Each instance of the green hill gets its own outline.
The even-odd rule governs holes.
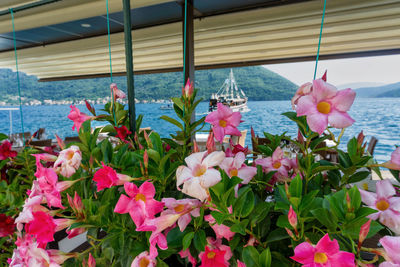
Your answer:
[[[57,100],[71,100],[94,99],[101,98],[109,96],[109,90],[110,78],[104,78],[51,82],[38,82],[36,77],[20,73],[21,85],[21,93],[25,100],[30,100],[35,99],[42,101],[46,99]],[[291,98],[298,86],[277,74],[261,66],[233,68],[238,87],[246,93],[250,100],[287,100]],[[182,72],[178,73],[167,73],[143,75],[139,75],[135,76],[135,97],[140,100],[159,99],[166,99],[181,94]],[[208,99],[210,95],[218,90],[228,76],[230,69],[216,69],[214,70],[206,70],[196,71],[195,75],[196,79],[195,87],[199,90],[199,96]],[[15,101],[18,94],[17,89],[16,73],[8,69],[0,69],[0,102],[4,101],[8,103]],[[126,77],[115,77],[113,82],[117,83],[118,87],[126,92]]]
[[[380,86],[368,87],[360,88],[356,89],[357,95],[357,97],[366,97],[370,98],[381,97],[399,97],[400,95],[400,82],[397,83],[396,83]]]

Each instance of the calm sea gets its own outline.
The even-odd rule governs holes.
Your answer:
[[[353,126],[349,127],[342,138],[343,142],[356,135],[363,129],[368,141],[372,135],[379,139],[375,151],[375,156],[380,162],[390,159],[390,154],[394,149],[396,145],[400,145],[400,110],[399,99],[393,98],[381,98],[377,99],[357,99],[352,107],[350,114],[356,121]],[[289,101],[260,101],[247,103],[250,111],[242,114],[244,122],[240,125],[240,130],[249,129],[245,144],[251,145],[250,138],[250,127],[252,126],[257,134],[263,137],[263,132],[265,131],[275,134],[279,134],[286,131],[289,135],[296,136],[297,132],[292,122],[280,114],[291,110],[291,106]],[[46,128],[46,133],[48,138],[54,138],[56,133],[61,137],[78,135],[71,129],[72,123],[67,117],[70,110],[69,106],[65,105],[55,105],[53,106],[23,106],[23,115],[25,131],[29,131],[32,133],[41,127]],[[160,104],[136,104],[136,110],[137,114],[144,114],[143,127],[150,127],[165,137],[176,130],[176,127],[160,119],[160,115],[174,115],[172,110],[159,110]],[[0,111],[0,132],[8,134],[10,130],[8,111]],[[13,132],[21,132],[19,111],[13,111]],[[197,117],[206,115],[208,102],[200,104],[197,110]],[[84,106],[77,106],[84,112],[88,113]],[[95,110],[100,110],[103,106],[97,105]],[[102,123],[94,122],[93,126],[98,126]],[[338,134],[339,130],[334,133]]]

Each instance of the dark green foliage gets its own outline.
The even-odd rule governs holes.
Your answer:
[[[110,91],[109,86],[110,82],[110,78],[102,78],[79,80],[52,82],[37,82],[37,77],[20,73],[22,97],[26,100],[36,99],[42,101],[46,99],[57,100],[71,100],[94,99],[110,96]],[[291,98],[297,88],[295,84],[275,73],[261,66],[233,68],[236,80],[240,89],[244,91],[250,100],[286,100]],[[146,75],[139,75],[135,76],[135,97],[140,100],[157,99],[167,99],[181,94],[181,90],[182,72],[176,72],[174,73],[166,73]],[[211,94],[217,92],[229,74],[230,69],[216,69],[212,70],[206,70],[196,71],[196,79],[195,86],[198,91],[198,97],[207,100]],[[12,104],[11,98],[17,96],[17,86],[16,73],[8,69],[0,69],[0,78],[3,82],[0,85],[1,96],[0,101],[5,101]],[[114,77],[114,81],[120,89],[126,92],[126,77]]]

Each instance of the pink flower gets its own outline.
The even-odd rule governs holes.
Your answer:
[[[222,143],[225,135],[230,135],[241,136],[240,131],[236,127],[240,124],[241,120],[241,116],[240,112],[234,112],[228,107],[218,102],[217,106],[217,110],[210,113],[206,117],[205,121],[213,125],[212,129],[214,133],[216,139],[221,143]]]
[[[221,168],[225,171],[227,175],[231,178],[234,176],[241,178],[243,180],[242,184],[248,184],[252,178],[256,175],[257,171],[257,167],[251,167],[244,164],[246,157],[244,153],[243,152],[239,152],[233,157],[226,157],[220,165]]]
[[[163,214],[156,218],[150,219],[146,219],[144,223],[137,227],[136,231],[151,231],[152,233],[149,239],[150,247],[150,257],[154,258],[157,257],[158,253],[156,246],[157,244],[160,249],[164,250],[168,249],[166,237],[162,232],[167,229],[174,226],[179,218],[181,217],[181,214]]]
[[[93,181],[95,181],[97,186],[97,190],[98,192],[106,188],[110,188],[110,187],[118,185],[122,185],[131,180],[129,176],[121,174],[119,174],[113,169],[102,162],[102,164],[103,168],[101,168],[94,174]]]
[[[400,267],[400,237],[398,236],[395,237],[391,236],[384,236],[384,237],[379,240],[379,241],[385,250],[385,256],[386,262],[381,263],[378,267]]]
[[[237,260],[237,267],[246,267],[245,263],[241,262],[242,261]]]
[[[284,157],[284,153],[280,147],[277,147],[275,151],[273,153],[272,157],[269,157],[260,159],[256,159],[256,164],[262,166],[264,171],[267,172],[275,171],[277,172],[273,175],[275,176],[280,180],[284,180],[289,177],[288,176],[288,172],[291,168],[292,167],[292,163],[289,159]]]
[[[218,224],[212,215],[211,214],[209,215],[204,216],[204,220],[208,222],[215,233],[218,240],[219,239],[226,238],[229,242],[234,236],[236,234],[229,229],[231,228],[223,224]]]
[[[185,86],[185,87],[182,88],[182,96],[184,96],[186,98],[191,98],[193,95],[194,90],[193,85],[193,83],[191,83],[189,77]]]
[[[6,140],[2,142],[0,146],[0,160],[4,160],[8,158],[12,158],[17,156],[18,153],[15,151],[11,150],[12,144],[7,140]]]
[[[346,89],[338,91],[334,86],[327,83],[321,79],[313,80],[313,88],[312,93],[299,98],[296,109],[297,116],[307,115],[307,122],[311,130],[320,134],[322,134],[329,124],[333,127],[338,128],[346,128],[354,123],[354,121],[347,113],[354,101],[356,94],[352,89]]]
[[[128,196],[122,194],[115,207],[114,212],[122,214],[129,213],[136,226],[137,227],[141,226],[146,219],[152,219],[157,213],[161,212],[165,204],[154,199],[155,193],[155,189],[153,184],[146,181],[139,188],[133,183],[125,183],[124,185],[125,191]]]
[[[36,160],[42,160],[46,162],[55,162],[57,160],[57,156],[50,154],[46,153],[43,153],[39,154],[30,154],[36,158]]]
[[[224,152],[220,151],[219,152],[215,151],[208,155],[207,156],[207,152],[202,152],[194,153],[189,156],[185,159],[187,166],[179,166],[176,172],[177,180],[177,187],[179,191],[182,184],[183,184],[182,192],[190,196],[197,198],[202,201],[208,198],[208,188],[216,184],[221,180],[221,176],[218,170],[214,169],[213,167],[218,165],[222,162],[225,157]]]
[[[56,226],[57,226],[53,218],[49,214],[42,211],[32,212],[33,216],[33,220],[26,224],[25,225],[25,229],[27,234],[32,234],[36,239],[40,246],[40,247],[44,246],[49,242],[54,241],[54,234],[56,231]]]
[[[125,141],[126,137],[132,133],[132,132],[128,130],[126,126],[122,125],[124,126],[118,127],[114,127],[114,129],[115,129],[117,133],[117,137],[121,139],[123,141]]]
[[[391,169],[396,170],[400,170],[400,147],[398,147],[395,149],[396,150],[392,152],[390,161],[388,161],[382,164],[382,166]]]
[[[177,200],[173,198],[163,198],[162,201],[167,209],[161,214],[180,214],[181,216],[178,220],[178,225],[180,229],[181,232],[183,232],[188,224],[189,224],[191,220],[191,216],[196,217],[200,216],[200,209],[201,203],[199,200],[195,199],[183,199]]]
[[[93,117],[81,112],[75,105],[71,105],[70,107],[71,109],[70,113],[67,117],[74,122],[74,124],[72,128],[72,130],[75,130],[76,127],[76,131],[79,132],[79,130],[82,124],[87,120],[94,118],[95,117]]]
[[[225,267],[230,266],[225,263],[224,256],[226,252],[218,249],[215,249],[211,250],[207,245],[204,252],[202,252],[201,260],[201,264],[200,267]]]
[[[376,193],[366,191],[359,189],[363,202],[371,208],[378,211],[368,216],[368,218],[375,220],[379,219],[380,222],[388,227],[393,231],[398,234],[400,234],[400,197],[393,197],[396,193],[393,186],[389,180],[381,180],[376,183]]]
[[[297,215],[293,209],[292,206],[290,206],[288,214],[288,220],[291,226],[295,229],[296,229],[297,225]]]
[[[207,242],[209,244],[205,247],[207,247],[211,250],[215,250],[219,252],[224,252],[223,259],[225,265],[223,266],[230,266],[229,261],[233,255],[231,250],[230,246],[224,245],[222,244],[222,240],[220,239],[215,239],[211,237],[207,237]],[[203,255],[204,257],[205,252],[201,252],[199,255],[199,258],[202,259]]]
[[[307,95],[311,94],[312,90],[312,83],[308,82],[299,87],[296,92],[294,96],[291,100],[292,108],[295,109],[295,105],[297,105],[299,99],[304,96]]]
[[[74,198],[70,197],[69,194],[67,194],[68,202],[70,206],[78,216],[78,217],[82,217],[84,213],[83,208],[84,210],[84,207],[82,203],[82,201],[80,197],[75,190]]]
[[[246,155],[250,153],[250,152],[247,146],[245,148],[240,145],[241,144],[237,144],[235,145],[232,141],[232,139],[230,139],[230,147],[225,150],[226,157],[234,157],[237,153],[242,152]]]
[[[193,257],[190,252],[189,249],[185,249],[187,250],[181,251],[180,250],[179,254],[181,258],[186,258],[187,256],[189,261],[192,265],[192,267],[196,267],[197,263],[197,262],[196,258]]]
[[[40,205],[43,199],[43,195],[35,195],[31,193],[29,197],[30,198],[25,199],[25,202],[23,206],[23,210],[21,211],[15,221],[16,222],[18,231],[22,231],[23,227],[23,223],[27,223],[33,220],[33,215],[32,213],[36,211],[42,211],[46,212],[47,210],[46,208]],[[39,187],[37,181],[33,181],[33,184],[32,188]],[[34,192],[37,190],[35,189],[32,191]]]
[[[148,252],[146,251],[145,251],[136,256],[131,265],[131,267],[156,267],[157,263],[157,261],[153,258],[150,257]]]
[[[14,219],[11,217],[4,214],[0,214],[0,238],[3,237],[5,237],[13,234],[14,232],[15,226]]]
[[[338,242],[335,239],[331,241],[328,234],[320,239],[316,246],[314,246],[307,242],[303,242],[296,247],[294,251],[295,255],[290,258],[300,263],[305,267],[326,267],[330,266],[351,267],[356,266],[354,262],[355,258],[354,254],[348,252],[340,251]]]
[[[126,94],[122,91],[119,89],[118,88],[116,84],[114,83],[113,82],[110,86],[110,88],[113,94],[114,98],[114,100],[117,100],[118,98],[122,99],[126,97]]]
[[[82,158],[82,155],[80,150],[78,146],[74,145],[70,147],[61,151],[57,159],[54,164],[54,167],[58,173],[68,178],[72,176],[80,166]]]

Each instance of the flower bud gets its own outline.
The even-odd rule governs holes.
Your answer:
[[[304,139],[302,134],[300,130],[298,130],[298,135],[297,140],[300,144],[304,144]]]
[[[217,150],[216,149],[214,138],[214,135],[212,131],[211,131],[208,136],[208,138],[206,144],[207,150],[209,154]]]
[[[194,91],[193,87],[193,83],[191,83],[189,77],[185,86],[185,87],[182,88],[182,93],[183,97],[187,98],[191,98],[193,95],[193,91]]]
[[[370,218],[366,223],[362,225],[360,231],[359,235],[358,250],[361,248],[361,245],[367,236],[369,232],[370,228],[371,220]]]
[[[88,267],[94,267],[96,266],[96,262],[94,258],[91,254],[92,253],[89,253],[88,262]]]
[[[63,140],[57,135],[55,135],[57,140],[57,142],[61,150],[63,150],[65,148],[65,144]]]
[[[322,80],[326,82],[327,80],[327,69],[324,74],[321,78]]]
[[[90,113],[91,112],[95,117],[96,115],[95,110],[93,106],[86,100],[85,101],[86,107]]]
[[[297,215],[293,209],[291,205],[288,213],[288,220],[291,226],[295,229],[297,228]]]
[[[353,211],[351,205],[351,200],[349,195],[347,191],[346,193],[346,201],[347,209],[350,213],[351,212]]]
[[[148,155],[147,150],[145,150],[143,156],[144,167],[147,173],[148,166],[149,160],[149,159]]]
[[[199,150],[199,148],[196,141],[194,139],[193,144],[193,153],[201,152]]]
[[[148,135],[146,130],[144,130],[143,133],[144,133],[144,137],[149,148],[153,148],[153,145]]]
[[[289,229],[285,227],[285,229],[290,237],[295,240],[296,240],[296,239],[292,231]]]

